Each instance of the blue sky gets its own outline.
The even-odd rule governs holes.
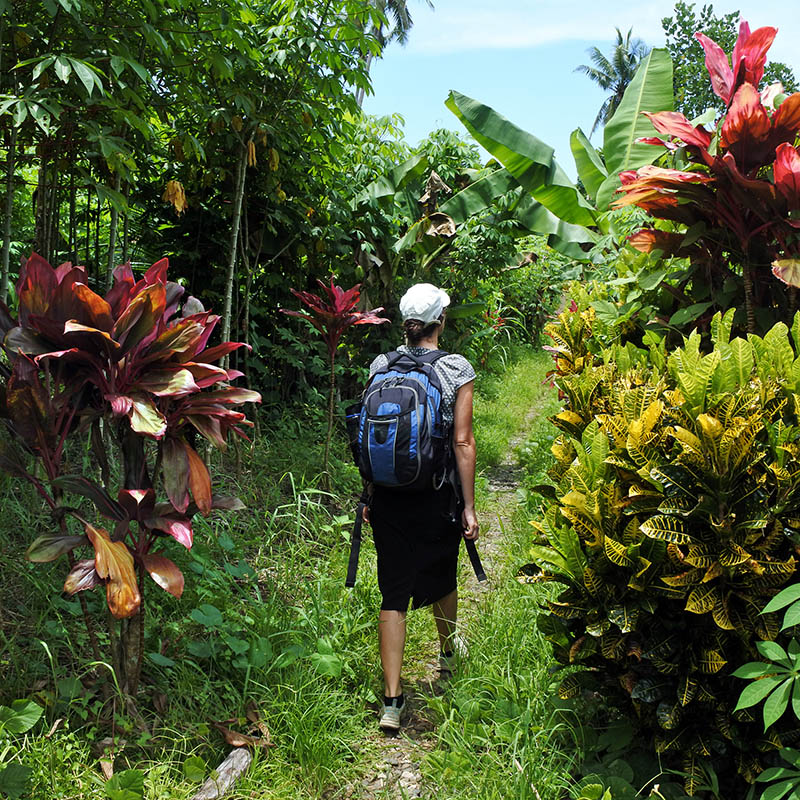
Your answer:
[[[372,114],[400,113],[404,118],[406,137],[414,144],[436,127],[447,127],[468,135],[443,103],[451,88],[484,102],[553,147],[560,164],[574,178],[575,170],[569,148],[569,134],[578,126],[588,134],[605,94],[585,76],[573,71],[578,64],[589,63],[587,49],[595,45],[607,53],[615,37],[615,26],[626,32],[629,27],[652,47],[665,44],[660,19],[672,14],[673,3],[626,0],[498,0],[434,0],[435,10],[431,11],[423,0],[408,0],[415,24],[406,48],[393,43],[372,69],[374,94],[365,99],[364,110]],[[769,57],[789,64],[800,76],[800,17],[795,0],[744,0],[737,2],[714,2],[716,15],[738,10],[753,28],[773,24],[779,31]],[[592,140],[598,144],[602,137],[598,130]]]

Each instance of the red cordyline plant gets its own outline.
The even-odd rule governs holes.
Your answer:
[[[327,348],[329,363],[329,387],[327,431],[324,454],[323,467],[326,483],[328,479],[329,452],[334,420],[335,392],[335,356],[342,336],[345,330],[352,325],[373,324],[381,324],[390,320],[377,316],[384,308],[380,307],[364,312],[355,311],[360,300],[360,283],[345,291],[333,283],[335,278],[331,277],[329,286],[319,279],[318,282],[327,299],[309,292],[291,289],[292,293],[309,309],[309,313],[283,309],[282,313],[308,320],[322,335]]]
[[[168,260],[157,261],[137,282],[128,263],[115,269],[112,289],[103,298],[89,287],[85,268],[65,263],[55,269],[35,253],[22,266],[17,288],[18,319],[0,302],[0,338],[9,365],[0,365],[6,385],[0,384],[0,413],[12,435],[0,444],[0,467],[32,484],[52,513],[53,529],[35,540],[28,549],[29,560],[46,563],[66,554],[71,567],[63,588],[70,595],[103,585],[111,614],[120,621],[120,647],[112,653],[121,685],[134,696],[140,675],[143,638],[143,595],[145,576],[178,598],[185,583],[179,568],[163,553],[163,545],[170,537],[188,549],[193,545],[192,515],[242,508],[237,498],[214,496],[207,467],[192,443],[197,433],[224,451],[229,431],[244,435],[241,426],[250,424],[236,406],[261,400],[257,393],[228,384],[243,374],[213,364],[243,344],[229,341],[209,348],[208,341],[219,319],[192,297],[183,300],[184,288],[167,279]],[[65,452],[69,440],[87,438],[96,461],[97,476],[75,475]],[[108,521],[103,527],[87,513],[64,503],[65,492],[87,498]],[[79,535],[67,525],[67,516],[77,520],[83,532]],[[31,466],[22,449],[42,467]],[[118,462],[119,474],[112,479],[111,468]],[[96,649],[90,618],[86,619]]]
[[[714,91],[728,108],[711,133],[701,123],[695,124],[676,112],[647,113],[657,131],[670,138],[648,138],[645,142],[674,152],[683,169],[650,166],[622,174],[621,198],[614,205],[637,205],[655,217],[686,227],[685,232],[648,227],[631,236],[631,245],[643,251],[661,250],[665,255],[686,256],[705,271],[713,293],[720,291],[725,282],[739,278],[728,266],[729,262],[741,266],[748,330],[756,330],[755,307],[780,309],[780,315],[789,317],[794,310],[794,290],[787,296],[772,279],[767,268],[790,287],[800,286],[800,153],[795,145],[800,127],[800,93],[785,96],[781,84],[774,84],[759,92],[768,50],[778,30],[767,26],[751,32],[748,23],[742,21],[731,61],[718,45],[701,33],[695,34],[706,52],[706,64]]]

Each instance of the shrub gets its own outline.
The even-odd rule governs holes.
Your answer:
[[[730,673],[758,654],[756,644],[779,637],[777,616],[760,613],[783,584],[795,577],[800,525],[800,314],[791,329],[779,322],[764,335],[730,339],[734,310],[712,319],[710,350],[704,353],[696,331],[668,356],[662,338],[649,331],[640,348],[630,343],[599,347],[592,337],[595,311],[565,312],[545,329],[555,342],[556,380],[566,407],[551,420],[562,431],[554,442],[553,486],[540,488],[548,498],[546,513],[537,526],[546,541],[533,544],[526,580],[559,582],[564,588],[538,619],[560,665],[576,667],[560,686],[561,697],[581,696],[590,689],[634,722],[642,738],[671,766],[684,771],[686,793],[695,795],[706,776],[716,770],[728,797],[744,797],[743,782],[753,782],[774,751],[792,741],[790,725],[779,720],[764,733],[749,710],[734,711],[741,687]]]
[[[111,615],[122,622],[111,626],[112,656],[120,685],[135,696],[141,668],[143,637],[143,593],[145,576],[178,598],[185,583],[179,568],[164,554],[164,543],[171,538],[189,549],[193,543],[192,515],[243,507],[236,498],[214,496],[208,469],[193,445],[196,433],[223,450],[229,433],[248,423],[236,406],[261,399],[257,393],[228,385],[243,373],[212,364],[241,345],[232,341],[207,347],[218,318],[191,296],[182,303],[183,287],[167,280],[167,259],[155,263],[138,282],[128,264],[114,270],[114,285],[103,298],[89,288],[85,268],[64,264],[55,269],[35,253],[23,265],[17,286],[18,320],[0,302],[0,335],[10,368],[0,363],[0,414],[12,436],[0,442],[0,468],[32,484],[51,513],[52,529],[30,545],[28,559],[46,563],[66,554],[71,565],[63,589],[70,595],[103,586]],[[83,440],[95,463],[89,474],[74,474],[66,454],[69,441]],[[91,501],[95,508],[88,512],[65,501],[66,494]],[[91,620],[87,617],[95,658],[99,660]],[[74,551],[89,550],[89,556],[76,561]],[[110,521],[104,528],[95,519],[95,512]],[[118,624],[120,648],[113,647]]]

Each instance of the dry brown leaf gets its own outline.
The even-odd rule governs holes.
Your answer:
[[[57,718],[53,723],[49,731],[45,736],[46,739],[50,739],[64,721],[64,718]]]
[[[108,760],[100,760],[99,762],[101,770],[104,776],[107,781],[112,778],[114,773],[113,762]]]
[[[246,735],[230,729],[218,722],[214,722],[213,724],[220,732],[223,736],[226,742],[233,747],[269,747],[274,746],[271,742],[262,738]]]
[[[119,619],[130,617],[138,611],[141,601],[132,555],[125,542],[112,542],[107,531],[102,528],[96,528],[87,522],[84,528],[95,550],[95,568],[100,577],[106,580],[107,603],[112,615]]]

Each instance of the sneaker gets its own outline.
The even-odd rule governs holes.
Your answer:
[[[467,645],[461,637],[456,636],[453,642],[453,649],[447,653],[440,651],[439,658],[439,670],[442,677],[448,677],[454,673],[458,668],[463,659],[467,657]]]
[[[383,705],[383,712],[379,724],[380,728],[386,731],[397,731],[401,726],[401,715],[405,705],[404,701],[398,705],[400,698],[392,698],[391,705]]]

